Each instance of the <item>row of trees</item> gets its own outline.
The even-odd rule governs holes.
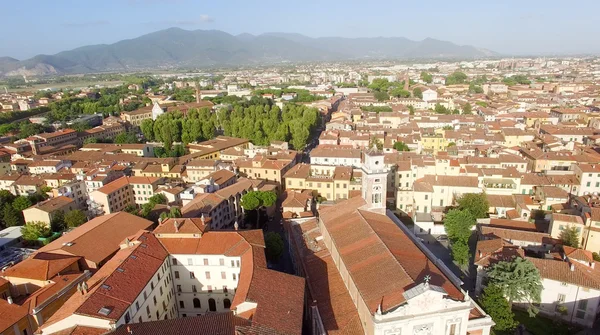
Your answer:
[[[19,226],[24,224],[24,218],[22,212],[24,209],[28,208],[37,203],[44,200],[49,196],[42,192],[32,194],[28,196],[15,196],[7,190],[0,190],[0,227],[4,228],[14,226]]]
[[[163,142],[166,151],[170,153],[173,141],[187,143],[211,139],[218,130],[222,131],[225,135],[250,139],[256,145],[268,145],[272,140],[287,141],[296,149],[300,150],[304,148],[308,141],[310,134],[320,122],[320,115],[317,109],[295,104],[285,104],[283,111],[269,100],[256,97],[249,101],[238,100],[232,104],[230,108],[221,108],[217,113],[213,113],[208,109],[190,110],[186,116],[178,112],[162,114],[156,121],[146,120],[141,125],[142,132],[147,140]]]
[[[444,226],[452,247],[452,257],[455,262],[462,266],[468,265],[470,256],[469,244],[468,243],[472,233],[472,229],[476,222],[476,219],[488,217],[489,203],[485,193],[468,193],[457,199],[458,207],[449,211],[444,220]]]

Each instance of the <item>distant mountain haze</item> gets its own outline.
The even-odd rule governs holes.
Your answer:
[[[177,28],[170,28],[131,39],[123,40],[113,44],[90,45],[52,55],[40,55],[21,61],[8,57],[0,57],[0,75],[10,76],[17,75],[34,75],[67,74],[113,71],[129,71],[147,69],[165,69],[177,67],[220,67],[242,65],[274,64],[284,62],[328,61],[342,60],[395,59],[477,58],[495,56],[495,52],[470,46],[461,46],[448,42],[428,38],[422,41],[413,41],[402,37],[350,38],[331,37],[313,38],[298,34],[288,33],[267,33],[256,36],[244,33],[236,36],[217,30],[196,30],[190,31]]]

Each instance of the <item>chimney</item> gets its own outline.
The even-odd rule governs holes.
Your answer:
[[[8,296],[7,299],[8,304],[13,304],[13,300],[12,296]]]
[[[85,281],[81,283],[82,291],[83,294],[87,294],[88,290],[88,286],[86,282]]]
[[[173,222],[175,230],[175,232],[177,232],[178,234],[179,230],[179,225],[177,221],[178,220],[174,220]]]
[[[575,267],[573,263],[570,263],[570,270],[573,271],[575,270]]]
[[[201,221],[204,226],[205,222],[205,218],[204,213],[202,213],[201,220]]]
[[[133,334],[133,332],[130,327],[131,326],[127,326],[127,330],[128,334]]]
[[[237,230],[239,229],[239,225],[237,219],[234,224],[234,230],[238,231]]]

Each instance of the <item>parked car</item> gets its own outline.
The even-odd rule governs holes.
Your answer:
[[[436,240],[439,241],[448,241],[448,239],[447,235],[440,235],[436,237]]]

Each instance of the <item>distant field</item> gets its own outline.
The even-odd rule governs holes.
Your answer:
[[[34,92],[41,89],[53,88],[56,89],[63,89],[67,88],[70,89],[79,88],[83,88],[96,85],[107,86],[114,86],[123,84],[123,81],[72,81],[74,82],[69,82],[49,84],[36,84],[31,87],[8,89],[9,92]],[[4,87],[0,85],[0,91],[4,93]]]

